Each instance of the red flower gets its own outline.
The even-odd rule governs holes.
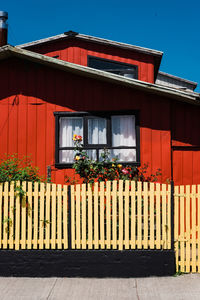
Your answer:
[[[129,174],[129,171],[128,170],[124,168],[123,170],[122,168],[122,173],[125,175]]]

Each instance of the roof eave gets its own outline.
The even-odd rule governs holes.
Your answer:
[[[68,72],[79,74],[79,75],[104,81],[111,82],[115,84],[119,84],[125,86],[150,93],[160,95],[168,98],[172,98],[184,102],[200,105],[200,99],[199,94],[186,92],[166,87],[162,87],[157,85],[141,81],[127,78],[114,74],[71,63],[61,60],[50,57],[23,49],[17,48],[8,45],[0,48],[0,59],[3,59],[7,57],[14,56],[44,65],[48,66]]]
[[[137,52],[142,53],[146,55],[150,55],[154,57],[155,61],[154,80],[155,81],[157,76],[163,54],[163,52],[161,51],[156,50],[148,48],[136,46],[134,45],[118,42],[106,39],[91,36],[77,33],[73,32],[70,31],[63,34],[58,35],[47,38],[16,46],[16,47],[20,48],[24,48],[26,49],[46,43],[47,44],[51,43],[55,41],[68,39],[70,38],[88,41],[88,42],[92,43],[96,43],[106,45],[123,49]]]

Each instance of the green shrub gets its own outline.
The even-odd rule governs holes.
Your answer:
[[[43,181],[43,179],[39,174],[39,169],[36,167],[32,167],[32,162],[29,157],[24,156],[23,158],[18,158],[17,154],[12,154],[14,155],[7,155],[2,159],[0,161],[0,182],[4,182],[9,181],[7,182],[14,181],[33,181],[31,182],[38,181]]]
[[[156,173],[149,176],[147,174],[148,165],[146,164],[142,167],[139,168],[135,166],[120,164],[116,158],[113,158],[110,162],[109,157],[109,153],[107,149],[104,149],[104,152],[102,153],[99,161],[94,161],[89,158],[81,143],[83,137],[74,135],[73,139],[75,147],[75,152],[73,168],[75,169],[75,174],[78,174],[84,183],[93,183],[96,181],[100,182],[110,180],[124,180],[147,181],[157,181],[157,176],[161,175],[159,168]],[[67,183],[74,184],[78,182],[78,180],[73,179],[68,176],[65,177]]]

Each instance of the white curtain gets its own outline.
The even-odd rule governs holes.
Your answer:
[[[120,115],[116,116],[112,116],[112,145],[113,147],[124,146],[130,146],[134,147],[136,146],[136,142],[135,121],[135,116],[131,115]],[[118,157],[119,161],[136,161],[136,150],[134,149],[113,149],[111,152],[111,157]]]
[[[72,147],[74,146],[73,141],[73,136],[74,134],[81,135],[83,138],[83,120],[82,118],[74,117],[61,117],[60,120],[60,129],[59,146],[62,147]],[[74,151],[72,150],[61,150],[59,154],[59,159],[60,163],[72,163],[73,161],[74,155]]]
[[[105,144],[107,143],[106,136],[106,119],[100,118],[90,118],[92,119],[88,119],[88,143],[91,144]]]

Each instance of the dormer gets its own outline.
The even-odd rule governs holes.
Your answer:
[[[157,76],[163,52],[127,44],[77,33],[72,31],[69,31],[62,34],[32,42],[18,46],[18,47],[66,61],[77,64],[117,74],[126,77],[136,79],[154,84]]]

